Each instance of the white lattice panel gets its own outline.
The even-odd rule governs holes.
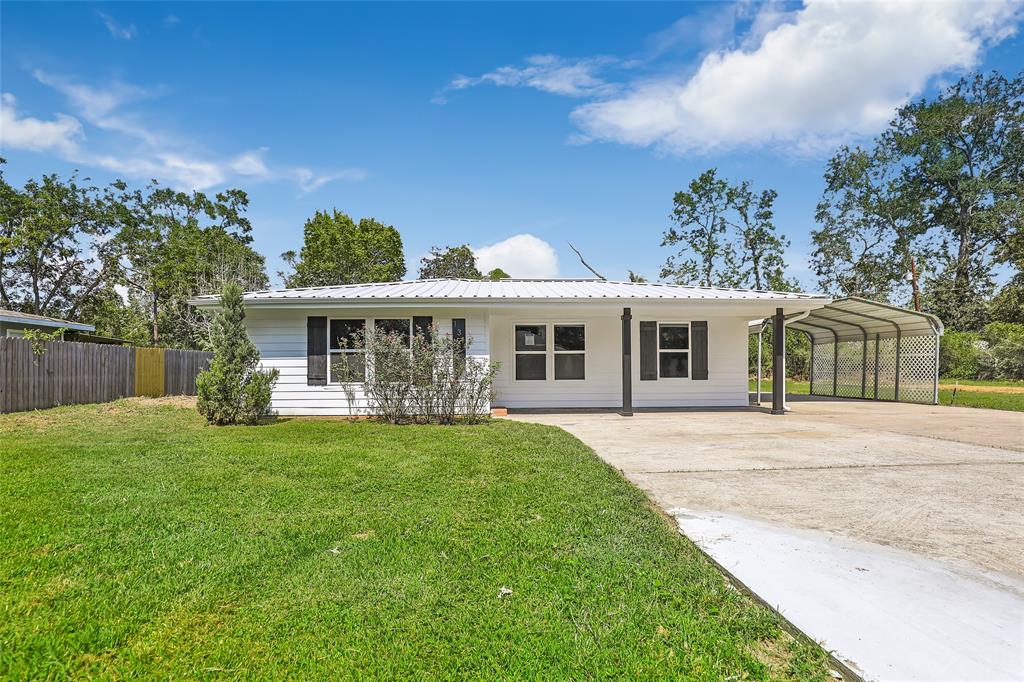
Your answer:
[[[833,344],[815,344],[812,371],[813,395],[862,398],[862,366],[864,370],[863,397],[890,400],[896,399],[897,341],[894,337],[878,340],[877,396],[875,392],[876,381],[875,372],[875,339],[868,340],[866,358],[861,341],[843,341],[839,343],[838,363],[834,374],[835,349]],[[899,401],[906,402],[932,403],[934,399],[934,383],[936,372],[935,345],[937,341],[935,337],[912,336],[903,338],[900,344],[900,374]]]

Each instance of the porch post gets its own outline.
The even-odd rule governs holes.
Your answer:
[[[782,308],[777,308],[773,320],[773,335],[772,339],[773,351],[773,378],[772,407],[771,414],[776,415],[784,415],[785,379],[785,325],[784,312]]]
[[[631,308],[625,306],[621,317],[622,326],[622,416],[633,416],[631,366]]]

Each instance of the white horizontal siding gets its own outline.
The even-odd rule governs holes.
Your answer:
[[[617,315],[587,316],[572,315],[573,308],[569,305],[565,314],[532,314],[526,311],[513,315],[491,315],[492,360],[502,364],[495,386],[495,405],[516,408],[558,408],[621,407],[621,320]],[[744,406],[748,404],[747,372],[747,320],[743,318],[683,317],[663,310],[634,310],[632,326],[632,380],[633,403],[635,407],[673,407]],[[586,379],[582,381],[554,381],[549,359],[547,381],[515,381],[514,376],[514,355],[513,326],[518,323],[581,323],[586,324]],[[681,322],[704,320],[708,321],[709,349],[709,376],[708,380],[676,379],[659,379],[655,381],[640,381],[639,324],[641,320]]]
[[[368,412],[367,399],[360,389],[356,391],[351,404],[343,388],[337,385],[319,386],[307,386],[307,316],[326,316],[330,318],[392,318],[430,315],[442,333],[450,333],[452,318],[466,318],[467,335],[473,340],[467,354],[487,361],[489,348],[486,312],[481,310],[467,310],[464,314],[451,308],[440,310],[411,307],[407,309],[384,308],[380,309],[364,308],[325,307],[321,309],[281,310],[264,310],[249,308],[245,322],[249,335],[261,353],[261,367],[265,369],[277,369],[280,376],[272,391],[270,409],[272,413],[280,415],[339,415],[364,414]]]

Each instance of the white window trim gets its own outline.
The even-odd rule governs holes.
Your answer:
[[[586,381],[590,371],[589,364],[589,353],[587,349],[589,342],[589,334],[587,322],[581,321],[560,321],[549,322],[525,321],[513,321],[511,325],[511,379],[513,383],[530,384],[535,385],[553,383],[581,383]],[[584,358],[584,379],[555,379],[554,372],[554,358],[555,354],[582,354]],[[555,351],[554,326],[582,326],[584,330],[584,351]],[[542,351],[520,351],[516,349],[516,330],[517,326],[536,326],[545,328],[546,340],[546,348]],[[516,355],[545,355],[545,376],[544,380],[532,379],[517,379],[516,374]]]
[[[662,381],[688,381],[692,380],[692,329],[690,321],[658,321],[656,340],[658,354],[657,371],[657,380]],[[661,374],[661,355],[663,352],[670,353],[676,353],[685,352],[687,355],[687,376],[683,377],[663,377]],[[687,329],[687,341],[688,345],[686,349],[662,349],[660,346],[660,333],[662,325],[667,326],[685,326]]]
[[[366,382],[338,382],[332,381],[333,365],[331,359],[333,355],[352,354],[360,353],[364,355],[364,368],[365,366],[365,349],[357,349],[345,348],[333,349],[331,346],[331,322],[337,320],[357,320],[362,319],[364,324],[364,329],[368,329],[372,323],[372,318],[346,317],[328,317],[327,326],[328,376],[327,387],[341,387],[347,385],[362,385]]]

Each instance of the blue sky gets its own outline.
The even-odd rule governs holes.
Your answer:
[[[318,209],[338,208],[357,218],[371,216],[401,229],[411,278],[430,245],[471,243],[486,267],[500,265],[514,276],[587,276],[565,243],[572,241],[605,276],[623,279],[630,268],[654,279],[668,252],[659,246],[675,192],[706,168],[779,191],[777,224],[791,240],[789,271],[812,289],[807,258],[824,163],[838,144],[866,139],[883,128],[895,107],[977,68],[1014,73],[1023,66],[1019,3],[991,2],[898,3],[599,3],[538,4],[3,3],[0,145],[13,184],[49,172],[69,173],[76,168],[99,183],[121,177],[138,184],[153,176],[166,184],[209,191],[236,186],[248,191],[256,245],[276,273],[280,252],[301,247],[303,221]]]

